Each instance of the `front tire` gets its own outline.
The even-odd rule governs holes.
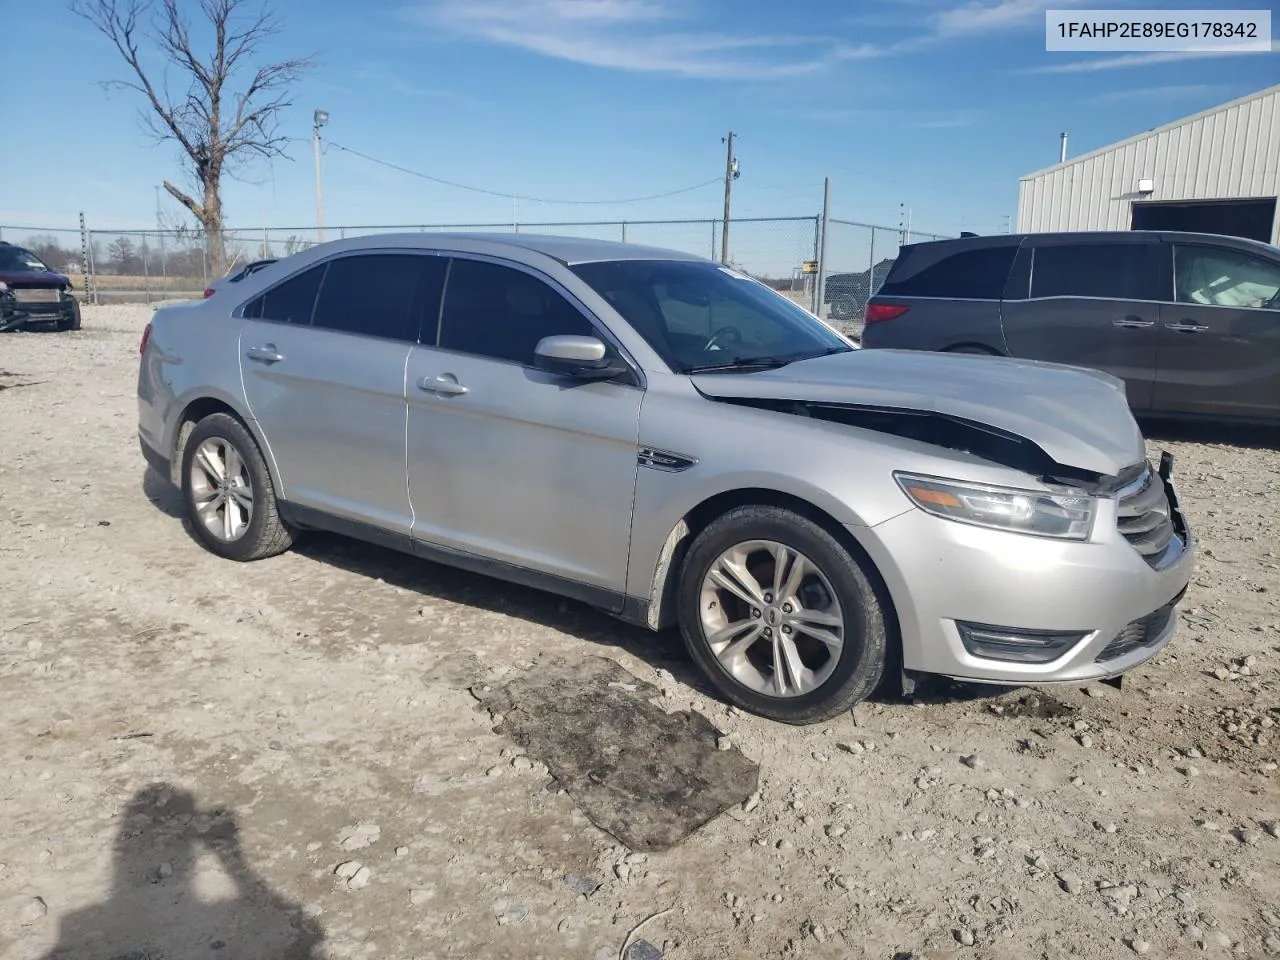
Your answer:
[[[73,300],[71,312],[68,316],[60,317],[57,322],[57,329],[60,331],[71,331],[80,330],[82,325],[80,305],[77,300]]]
[[[238,561],[257,560],[282,553],[292,545],[293,535],[280,516],[270,473],[254,438],[238,420],[226,413],[216,413],[202,419],[191,432],[184,446],[181,471],[183,496],[187,515],[197,537],[206,548],[221,557]]]
[[[887,635],[884,611],[867,569],[821,525],[788,509],[749,504],[729,511],[706,527],[693,541],[682,565],[678,593],[679,622],[691,656],[725,698],[750,712],[791,724],[809,724],[829,719],[863,700],[878,686],[886,668]]]

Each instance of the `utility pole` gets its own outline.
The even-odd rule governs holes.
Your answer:
[[[721,262],[726,265],[730,262],[728,253],[732,181],[737,178],[739,174],[737,161],[734,154],[734,143],[735,135],[731,130],[725,140],[727,144],[724,202],[724,208],[721,243]]]
[[[167,264],[165,248],[165,239],[163,229],[162,213],[160,192],[161,186],[155,186],[156,200],[156,218],[162,270],[162,277],[167,277]]]
[[[830,200],[831,195],[830,178],[826,177],[824,181],[823,206],[822,210],[820,240],[818,251],[818,270],[816,281],[814,314],[820,318],[823,314],[827,273],[827,239],[829,226]]]
[[[318,109],[314,111],[313,122],[313,145],[315,170],[317,241],[324,242],[323,210],[322,176],[321,171],[321,150],[320,127],[328,123],[329,115],[327,111]]]

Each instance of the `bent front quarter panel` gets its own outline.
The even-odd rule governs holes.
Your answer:
[[[711,400],[700,395],[685,376],[652,373],[641,410],[639,447],[697,460],[681,471],[643,465],[638,473],[627,594],[652,599],[653,575],[679,522],[696,506],[718,495],[746,489],[760,489],[795,497],[810,504],[851,529],[866,530],[914,509],[893,478],[895,469],[1002,485],[1037,486],[1030,478],[977,457],[890,435],[816,419]]]

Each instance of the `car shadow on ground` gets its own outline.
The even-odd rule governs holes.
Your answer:
[[[1280,450],[1280,425],[1264,425],[1168,420],[1152,417],[1139,417],[1139,423],[1147,440],[1234,446],[1255,449]]]
[[[546,592],[448,566],[381,546],[325,532],[307,531],[292,548],[298,555],[372,579],[376,578],[431,599],[504,614],[547,627],[591,643],[620,648],[659,669],[666,669],[675,679],[710,696],[717,696],[688,656],[679,633],[673,629],[656,633],[624,622],[589,605]],[[191,527],[179,489],[148,466],[141,481],[145,497],[163,514],[181,521],[184,530],[195,545],[204,550]]]
[[[692,661],[677,628],[654,632],[622,621],[590,605],[536,589],[441,564],[392,549],[325,532],[309,531],[296,542],[292,551],[309,559],[414,592],[426,598],[503,614],[540,625],[590,643],[621,649],[658,669],[667,670],[675,680],[715,700],[724,701]],[[915,691],[905,697],[896,668],[892,668],[869,701],[887,706],[908,707],[914,704],[961,704],[1001,698],[1020,688],[960,681],[927,675],[917,676]],[[179,521],[195,546],[205,549],[195,535],[186,516],[181,492],[154,470],[146,468],[142,484],[145,496],[159,511]]]

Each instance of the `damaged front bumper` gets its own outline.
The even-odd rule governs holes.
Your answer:
[[[1145,557],[1121,532],[1120,500],[1100,499],[1093,532],[1089,540],[1072,542],[1017,534],[957,523],[913,509],[869,530],[850,528],[881,571],[899,615],[905,670],[994,683],[1016,684],[1084,681],[1118,676],[1151,658],[1170,641],[1176,626],[1176,605],[1186,591],[1194,560],[1194,547],[1171,476],[1171,461],[1166,457],[1151,481],[1163,485],[1175,534],[1158,557]]]

